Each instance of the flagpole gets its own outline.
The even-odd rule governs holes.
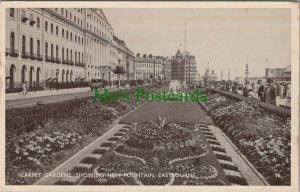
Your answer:
[[[268,58],[266,58],[266,65],[265,72],[265,76],[267,76],[266,70],[268,67]]]
[[[186,85],[186,22],[185,25],[185,37],[184,46],[185,52],[184,56],[185,60],[185,66],[184,64],[185,69],[184,76],[184,85]]]

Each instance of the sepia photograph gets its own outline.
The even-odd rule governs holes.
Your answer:
[[[129,186],[160,187],[156,191],[165,191],[164,186],[182,186],[191,187],[196,191],[215,186],[238,187],[243,191],[255,186],[264,191],[275,186],[296,191],[298,160],[299,100],[299,61],[299,50],[294,40],[298,40],[299,32],[293,23],[295,15],[299,16],[297,5],[292,3],[281,6],[208,7],[194,6],[190,1],[186,7],[162,5],[133,7],[95,6],[91,4],[80,6],[69,3],[55,5],[51,3],[38,6],[7,4],[3,10],[1,38],[5,41],[1,44],[4,51],[2,55],[2,93],[1,107],[4,113],[1,117],[5,129],[1,132],[3,149],[3,186],[31,186],[38,190],[40,186],[55,186],[61,189],[67,185],[91,187]]]

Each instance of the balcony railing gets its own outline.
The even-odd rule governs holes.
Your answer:
[[[62,60],[62,64],[67,64],[67,60],[63,59]]]
[[[70,65],[74,65],[74,61],[70,60],[64,60],[63,58],[62,62],[63,64]]]
[[[8,56],[10,53],[10,49],[8,48],[7,47],[5,52],[6,56]]]
[[[61,62],[61,58],[60,60],[57,56],[55,59],[55,63],[60,64]]]
[[[22,51],[22,56],[20,56],[24,59],[28,59],[30,56],[28,52],[24,51]]]
[[[70,60],[68,60],[68,65],[74,65],[74,61]]]
[[[9,49],[10,56],[13,57],[18,57],[19,55],[18,50],[13,49]]]
[[[55,59],[52,55],[50,58],[50,62],[52,63],[56,63],[56,57]]]
[[[82,67],[84,64],[80,62],[75,62],[75,66]]]
[[[7,57],[9,55],[12,57],[18,57],[19,56],[18,51],[18,50],[7,48],[6,49],[5,53]]]
[[[47,62],[51,62],[51,58],[49,56],[45,56],[45,61]]]
[[[37,61],[43,61],[43,55],[37,54]]]
[[[32,53],[30,53],[30,60],[36,60],[37,59],[37,55]]]
[[[25,23],[28,19],[28,16],[27,18],[24,14],[21,19],[21,21]]]

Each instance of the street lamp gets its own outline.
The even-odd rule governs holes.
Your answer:
[[[121,53],[119,51],[117,55],[118,57],[118,61],[119,67],[121,67],[121,63],[120,63],[123,57]],[[119,89],[120,87],[120,75],[122,74],[118,74],[119,76]]]

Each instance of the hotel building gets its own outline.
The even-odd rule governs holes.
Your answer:
[[[106,17],[102,9],[86,8],[88,9],[76,8],[54,8],[48,9],[38,8],[32,9],[14,8],[6,9],[6,40],[5,44],[6,48],[6,89],[13,89],[19,87],[22,82],[28,82],[29,87],[48,87],[50,82],[65,83],[89,81],[93,78],[111,80],[113,68],[115,62],[113,57],[119,53],[125,56],[122,58],[117,58],[117,64],[121,64],[130,69],[130,62],[133,66],[133,53],[126,47],[115,42],[113,29]]]
[[[172,56],[171,61],[171,68],[172,80],[176,80],[183,81],[186,79],[186,80],[187,83],[192,82],[190,83],[197,81],[197,67],[196,63],[195,56],[191,55],[187,52],[186,54],[180,52],[180,50],[178,50],[175,56]]]
[[[149,54],[148,56],[145,54],[144,53],[142,57],[138,52],[136,56],[135,59],[135,79],[145,80],[146,79],[153,79],[151,78],[158,79],[164,79],[163,72],[163,67],[166,62],[166,58],[159,56],[152,56],[152,54]]]

